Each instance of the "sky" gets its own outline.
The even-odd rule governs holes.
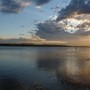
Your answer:
[[[20,38],[24,38],[28,39],[33,38],[38,38],[48,40],[56,40],[54,41],[61,40],[70,40],[81,39],[81,40],[85,38],[90,38],[90,4],[90,0],[0,0],[0,38]]]

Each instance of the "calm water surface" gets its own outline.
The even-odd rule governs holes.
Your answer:
[[[63,47],[0,47],[0,90],[90,90],[89,85],[90,87],[90,48],[75,48],[69,47],[71,48]]]

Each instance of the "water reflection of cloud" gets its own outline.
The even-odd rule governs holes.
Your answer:
[[[53,70],[53,71],[57,69],[59,65],[59,60],[53,59],[42,59],[44,60],[40,59],[38,61],[38,68],[42,68],[46,70]]]
[[[66,81],[68,81],[72,83],[79,84],[83,85],[90,84],[90,76],[89,78],[90,74],[90,60],[89,62],[90,55],[89,57],[90,50],[83,48],[68,48],[64,49],[64,51],[59,49],[57,51],[57,49],[53,51],[52,49],[51,53],[49,50],[49,53],[48,51],[46,55],[45,52],[42,58],[40,53],[42,52],[38,52],[38,58],[37,62],[39,70],[41,68],[47,70],[49,70],[51,72],[53,71],[55,74],[58,80],[61,82],[61,76],[65,84]],[[75,90],[82,90],[82,86],[81,88],[80,86],[81,89],[75,88],[77,89],[72,89]],[[62,57],[61,54],[61,53],[63,53]],[[49,54],[49,58],[48,56]]]
[[[45,50],[47,52],[43,52],[43,50],[38,50],[38,51],[37,55],[38,53],[37,58],[37,65],[39,69],[42,69],[52,71],[56,71],[58,67],[59,66],[61,61],[63,60],[61,60],[62,58],[62,54],[60,53],[64,51],[62,50],[58,51],[57,48],[55,49],[56,48],[52,49],[54,48]]]

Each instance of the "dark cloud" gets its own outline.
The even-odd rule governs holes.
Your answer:
[[[90,22],[85,22],[77,26],[77,28],[82,29],[88,29],[90,26]]]
[[[29,4],[30,3],[23,1],[25,0],[1,0],[0,5],[0,11],[4,13],[16,13],[20,12],[23,8]]]
[[[90,0],[71,0],[71,1],[68,6],[65,6],[67,7],[63,9],[58,13],[60,14],[57,19],[57,21],[62,20],[60,19],[64,19],[68,17],[73,17],[73,14],[77,13],[78,14],[90,14]]]
[[[78,28],[80,29],[75,32],[75,34],[77,34],[86,36],[90,36],[90,22],[87,21],[77,26],[77,28]]]
[[[32,3],[33,3],[37,6],[40,6],[49,2],[50,1],[52,0],[0,0],[0,11],[4,13],[18,13],[19,12],[24,8]]]
[[[90,27],[89,29],[90,22],[87,21],[76,25],[76,26],[73,25],[71,21],[73,20],[67,21],[67,18],[66,20],[62,20],[59,22],[58,22],[54,20],[50,20],[46,21],[43,23],[41,23],[37,24],[38,32],[37,30],[36,35],[40,37],[41,38],[49,40],[68,40],[77,38],[81,36],[89,36],[90,34]],[[76,21],[73,21],[77,23],[79,20],[74,19]]]
[[[46,22],[42,23],[37,24],[37,28],[40,30],[45,32],[46,33],[55,33],[60,31],[61,26],[60,26],[55,22],[51,20],[47,20],[49,21],[44,21]]]
[[[76,31],[74,34],[81,36],[90,36],[90,31],[86,31],[83,29]]]
[[[52,0],[32,0],[32,2],[33,2],[38,6],[40,6],[47,3],[51,1]]]
[[[43,38],[49,40],[61,40],[72,39],[74,36],[74,34],[69,33],[66,31],[64,29],[63,25],[55,21],[49,20],[47,21],[46,22],[37,24],[38,32],[37,30],[36,35],[40,37],[41,38]]]

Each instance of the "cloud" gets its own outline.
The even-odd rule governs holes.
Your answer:
[[[7,39],[2,39],[4,38],[0,39],[0,43],[19,43],[30,42],[30,40],[22,38],[16,39],[17,38]]]
[[[37,30],[36,35],[40,37],[41,38],[43,38],[47,40],[63,40],[72,39],[74,36],[74,34],[72,34],[64,30],[64,25],[55,21],[51,20],[47,20],[49,21],[44,21],[46,22],[42,23],[37,24],[38,32]]]
[[[90,18],[89,20],[90,14],[90,0],[71,0],[69,4],[70,5],[68,5],[63,9],[60,11],[59,10],[59,15],[54,18],[54,20],[51,16],[51,19],[46,21],[42,23],[37,24],[38,31],[37,31],[36,35],[37,35],[42,38],[49,40],[63,40],[76,38],[82,36],[86,36],[90,35],[90,27],[89,29],[90,23]]]
[[[32,2],[36,4],[38,6],[40,6],[46,4],[52,0],[32,0]]]
[[[45,4],[49,2],[50,1],[52,0],[0,0],[0,11],[3,13],[18,13],[22,10],[24,10],[22,9],[28,6],[32,3],[37,6],[40,6]]]
[[[20,12],[23,8],[29,5],[30,3],[26,1],[26,2],[23,0],[1,0],[0,5],[0,11],[4,13],[16,13]]]
[[[90,19],[89,21],[88,16],[84,17],[86,15],[81,15],[79,16],[78,16],[74,18],[69,18],[61,20],[57,22],[54,18],[54,20],[51,19],[46,21],[42,23],[37,24],[37,29],[38,29],[36,33],[36,35],[40,37],[41,38],[43,38],[49,40],[72,40],[76,38],[78,38],[84,36],[89,36],[90,34]]]
[[[67,17],[72,17],[76,14],[90,14],[90,0],[71,0],[71,1],[68,6],[67,6],[64,8],[59,12],[59,17],[58,15],[57,21],[61,20],[62,19],[69,18]]]
[[[71,0],[71,1],[68,6],[67,6],[63,9],[60,11],[59,12],[59,16],[58,14],[57,18],[48,20],[42,23],[37,24],[38,31],[37,31],[36,35],[40,36],[42,38],[49,40],[67,40],[78,38],[84,36],[89,36],[90,34],[90,10],[89,11],[90,7],[90,0]]]
[[[66,41],[71,40],[72,40],[85,36],[90,36],[90,28],[89,30],[85,29],[87,27],[83,27],[81,26],[85,23],[82,24],[79,24],[79,26],[77,25],[76,27],[72,27],[71,25],[71,27],[67,25],[65,26],[64,26],[66,22],[63,24],[59,22],[59,23],[55,21],[47,20],[49,21],[42,22],[44,23],[40,23],[37,25],[38,31],[37,30],[36,35],[40,37],[41,38],[48,40],[68,40]]]

